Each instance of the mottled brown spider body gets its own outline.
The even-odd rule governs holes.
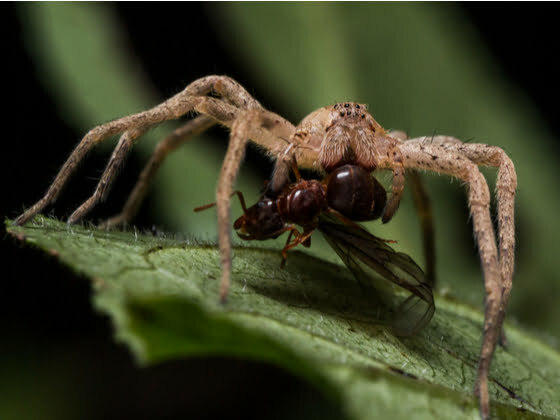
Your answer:
[[[391,219],[398,207],[404,186],[404,172],[403,161],[396,140],[388,135],[383,128],[367,111],[366,105],[352,102],[344,102],[319,109],[308,115],[296,128],[292,141],[300,145],[295,152],[295,158],[299,166],[310,167],[328,172],[345,164],[349,164],[359,166],[370,172],[379,167],[393,168],[393,186],[392,195],[388,203],[383,216],[383,222],[387,223]]]
[[[344,164],[353,164],[361,167],[371,172],[376,168],[380,152],[378,149],[386,135],[384,130],[367,111],[365,104],[351,103],[346,102],[322,108],[307,116],[296,128],[294,136],[300,143],[318,152],[318,162],[313,162],[312,166],[318,166],[328,172]],[[305,153],[298,155],[296,151],[297,161],[305,165],[304,160]]]
[[[421,137],[408,140],[402,134],[386,132],[360,104],[348,102],[322,108],[311,113],[296,127],[280,116],[265,109],[238,83],[226,76],[207,76],[192,82],[181,92],[149,110],[121,118],[94,128],[88,132],[64,164],[43,198],[16,219],[16,224],[23,224],[56,200],[61,190],[89,150],[99,143],[117,134],[121,137],[93,194],[69,217],[68,224],[78,221],[101,200],[106,198],[111,184],[131,147],[150,127],[165,121],[179,118],[193,112],[199,115],[185,123],[159,142],[120,214],[104,223],[107,227],[126,223],[134,217],[155,173],[168,154],[197,134],[218,123],[231,129],[230,141],[219,178],[216,195],[218,234],[222,271],[220,292],[222,300],[227,296],[231,274],[231,244],[230,203],[234,183],[248,140],[257,143],[276,161],[274,174],[269,185],[270,192],[279,191],[288,183],[291,165],[295,161],[300,167],[329,172],[346,163],[362,166],[365,170],[390,169],[393,175],[392,189],[382,216],[383,223],[389,221],[397,209],[404,187],[405,169],[419,169],[451,175],[463,181],[467,185],[469,205],[482,265],[486,293],[484,330],[475,393],[479,396],[482,417],[489,417],[488,374],[491,360],[500,335],[511,288],[514,268],[514,202],[517,180],[513,163],[502,149],[484,144],[464,143],[450,136]],[[497,167],[498,239],[497,243],[490,214],[490,193],[485,179],[479,170],[478,165]]]

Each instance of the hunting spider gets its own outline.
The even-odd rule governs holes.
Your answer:
[[[277,164],[268,190],[279,191],[288,181],[291,164],[295,160],[299,167],[328,172],[344,164],[358,165],[371,172],[377,169],[392,170],[392,190],[382,217],[383,222],[389,221],[397,209],[403,192],[406,169],[418,169],[447,174],[461,179],[467,186],[469,206],[481,260],[486,293],[483,341],[480,353],[475,393],[479,397],[482,418],[489,416],[488,373],[492,357],[500,335],[511,287],[514,267],[514,200],[517,180],[513,163],[501,148],[484,144],[464,143],[455,138],[447,136],[422,137],[406,140],[386,132],[367,111],[364,105],[350,102],[324,107],[311,113],[295,126],[280,116],[265,109],[238,83],[226,76],[207,76],[193,82],[181,92],[149,110],[121,118],[96,127],[87,133],[64,164],[44,197],[16,219],[16,224],[23,224],[56,200],[62,188],[90,149],[114,135],[122,135],[92,196],[79,206],[69,218],[67,223],[74,223],[81,219],[101,200],[105,199],[118,170],[135,141],[154,125],[193,113],[198,114],[159,142],[120,214],[106,221],[104,225],[108,227],[126,223],[134,217],[155,173],[167,155],[196,135],[216,124],[224,125],[231,130],[229,145],[221,170],[216,195],[219,243],[222,270],[220,292],[222,300],[227,296],[231,273],[230,198],[247,142],[251,140],[260,146]],[[490,195],[488,186],[478,166],[497,166],[498,240],[497,244],[490,213]]]

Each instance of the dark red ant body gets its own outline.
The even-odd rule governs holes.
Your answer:
[[[309,247],[309,238],[313,231],[318,228],[320,215],[326,212],[334,213],[344,222],[374,220],[381,216],[386,203],[387,197],[384,187],[362,167],[353,165],[344,165],[334,170],[322,181],[302,179],[294,166],[297,181],[284,188],[274,199],[264,196],[254,205],[246,208],[241,192],[237,192],[245,213],[235,221],[234,226],[239,237],[245,240],[262,240],[274,238],[287,231],[296,236],[295,242],[288,242],[282,253],[285,257],[287,250],[301,244]],[[294,225],[299,225],[304,229],[301,235]]]
[[[415,333],[429,322],[435,310],[431,282],[417,264],[407,255],[393,250],[386,241],[372,235],[354,221],[374,220],[382,216],[387,200],[386,192],[383,186],[363,168],[353,165],[344,165],[332,171],[323,181],[302,179],[295,166],[296,182],[287,186],[274,198],[267,197],[266,193],[255,205],[247,208],[241,193],[237,192],[245,213],[235,221],[234,226],[240,238],[246,240],[262,240],[274,238],[286,232],[291,232],[282,251],[282,266],[286,260],[288,250],[300,244],[309,247],[311,234],[317,229],[324,235],[327,241],[361,284],[372,286],[379,292],[380,298],[393,312],[392,326],[396,333],[404,335]],[[297,225],[303,227],[303,232],[298,231]]]

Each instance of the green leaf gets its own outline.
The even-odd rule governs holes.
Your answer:
[[[254,248],[235,248],[232,289],[227,304],[218,304],[219,256],[214,246],[184,239],[148,236],[132,232],[109,232],[63,223],[39,216],[26,227],[16,227],[7,221],[7,230],[16,238],[43,249],[92,282],[96,309],[112,318],[117,338],[127,344],[141,363],[147,364],[197,355],[241,356],[276,364],[308,380],[339,404],[351,419],[402,417],[429,418],[478,418],[477,404],[472,395],[481,334],[482,314],[462,304],[438,295],[436,313],[429,326],[412,338],[399,338],[375,321],[376,311],[346,269],[299,252],[291,253],[285,269],[279,269],[280,251]],[[497,349],[490,377],[490,393],[495,417],[510,418],[560,417],[560,354],[512,325],[506,325],[509,347]]]

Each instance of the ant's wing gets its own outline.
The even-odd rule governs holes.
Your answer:
[[[342,223],[336,215],[327,213],[320,216],[319,229],[323,234],[329,244],[351,271],[360,284],[369,288],[373,287],[381,300],[391,312],[391,324],[395,333],[399,335],[411,335],[423,328],[432,318],[435,308],[432,290],[430,283],[422,270],[408,255],[394,250],[384,240],[374,236],[360,226],[354,223]]]

